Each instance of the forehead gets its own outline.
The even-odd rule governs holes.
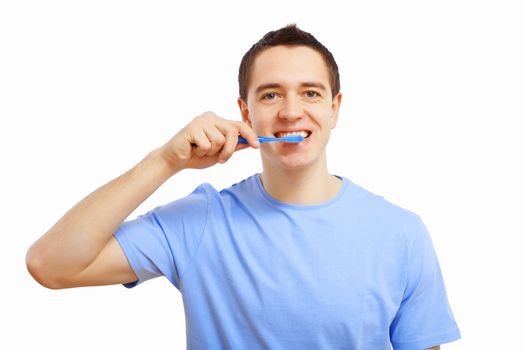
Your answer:
[[[255,59],[251,70],[249,92],[250,92],[257,86],[261,84],[274,83],[285,84],[299,84],[305,81],[319,81],[325,84],[325,86],[330,86],[328,68],[321,54],[310,47],[302,46],[275,46],[267,49],[261,52]]]

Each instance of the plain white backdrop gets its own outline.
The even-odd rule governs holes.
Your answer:
[[[237,70],[242,55],[265,33],[293,22],[313,34],[332,51],[340,67],[343,100],[339,121],[327,149],[330,172],[339,174],[401,206],[420,214],[429,229],[441,264],[451,305],[464,339],[443,347],[447,349],[513,349],[523,345],[524,283],[524,156],[525,83],[524,12],[518,1],[306,1],[254,2],[201,1],[192,3],[168,1],[2,1],[0,5],[0,101],[1,208],[0,260],[1,291],[0,308],[0,349],[185,349],[185,325],[181,294],[164,279],[156,279],[131,290],[118,286],[52,291],[39,286],[26,271],[24,260],[27,248],[77,202],[92,191],[131,168],[150,151],[164,143],[195,116],[209,109],[228,119],[241,119],[237,107]],[[130,217],[188,194],[203,181],[221,189],[261,170],[258,150],[246,150],[235,154],[228,163],[200,171],[188,171],[177,174],[141,205]]]

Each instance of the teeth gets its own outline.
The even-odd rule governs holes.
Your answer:
[[[304,137],[305,138],[309,136],[310,132],[306,131],[296,131],[292,132],[280,132],[275,134],[276,137],[284,137],[294,135],[300,135]]]

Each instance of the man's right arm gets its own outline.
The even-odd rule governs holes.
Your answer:
[[[72,208],[42,237],[29,248],[27,259],[28,270],[39,283],[49,288],[64,288],[91,285],[109,284],[135,281],[137,277],[129,265],[113,234],[126,217],[177,170],[171,169],[161,158],[158,151],[153,151],[132,169],[93,192]]]
[[[258,147],[257,136],[249,126],[239,121],[231,121],[220,118],[210,111],[196,118],[178,133],[166,144],[150,153],[140,162],[130,170],[91,193],[67,212],[53,227],[31,246],[27,253],[26,262],[29,272],[43,286],[54,289],[87,286],[129,283],[138,279],[130,266],[119,244],[113,234],[128,216],[146,199],[169,178],[181,170],[188,168],[205,168],[220,162],[224,162],[236,151],[250,146],[236,144],[239,133],[246,138],[254,149]]]

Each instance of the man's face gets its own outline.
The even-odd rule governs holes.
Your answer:
[[[328,69],[322,57],[317,51],[305,46],[277,46],[265,50],[257,56],[251,69],[251,77],[247,95],[247,101],[238,101],[244,121],[251,125],[258,135],[272,137],[281,137],[293,132],[300,132],[307,137],[304,142],[296,143],[273,142],[262,144],[260,149],[263,162],[269,162],[274,166],[289,168],[305,167],[324,161],[326,146],[332,129],[336,126],[341,94],[332,97]]]

